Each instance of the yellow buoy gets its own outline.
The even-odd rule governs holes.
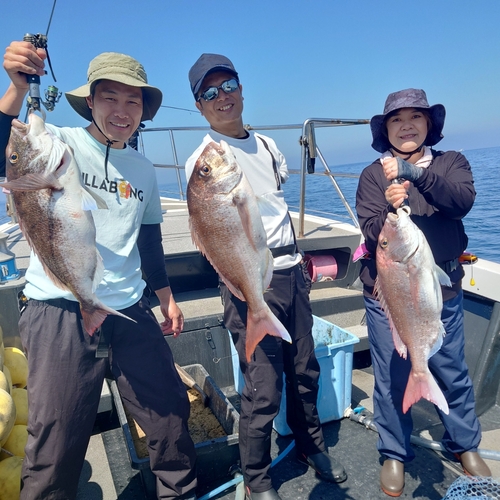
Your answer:
[[[9,389],[7,392],[11,393],[13,385],[12,384],[12,378],[10,372],[10,371],[7,366],[4,366],[3,369],[3,373],[5,376],[7,380],[9,385]]]
[[[28,436],[27,426],[21,424],[19,425],[14,425],[10,433],[8,438],[2,447],[2,451],[0,451],[0,461],[5,459],[13,455],[19,457],[24,458],[25,454],[25,447],[27,442]]]
[[[15,456],[0,461],[0,500],[18,500],[20,497],[21,471],[23,458]]]
[[[15,404],[16,408],[16,418],[15,425],[20,424],[27,424],[28,420],[28,396],[27,389],[21,388],[13,388],[11,394]]]
[[[11,389],[9,379],[8,379],[6,374],[2,371],[0,371],[0,389],[2,389],[9,393]]]
[[[5,347],[5,356],[4,365],[9,368],[12,379],[13,386],[23,388],[27,386],[28,370],[28,362],[24,353],[19,349],[15,347]]]
[[[0,388],[0,446],[2,446],[7,439],[15,423],[16,417],[16,409],[14,401],[11,395],[7,392]]]
[[[3,369],[4,363],[4,344],[2,340],[0,335],[0,371],[4,370]]]

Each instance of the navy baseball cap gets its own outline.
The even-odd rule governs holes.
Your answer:
[[[204,78],[210,73],[217,71],[225,71],[233,75],[237,78],[238,74],[235,69],[231,61],[225,56],[217,54],[203,53],[191,68],[189,72],[189,79],[193,95],[196,97],[199,91]]]

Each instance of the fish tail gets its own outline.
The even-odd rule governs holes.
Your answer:
[[[266,308],[261,311],[257,314],[253,314],[250,310],[248,312],[246,334],[246,356],[247,362],[250,362],[251,357],[260,341],[264,338],[266,334],[278,337],[292,344],[292,340],[288,332],[284,326],[272,312],[266,304]]]
[[[90,336],[92,336],[96,330],[100,327],[108,315],[115,315],[127,319],[136,323],[136,321],[121,313],[101,303],[93,307],[89,308],[81,308],[81,310],[84,326],[85,329]]]
[[[424,374],[417,374],[411,370],[403,401],[403,413],[406,413],[411,406],[422,398],[426,399],[437,406],[442,411],[447,415],[449,412],[449,408],[445,397],[431,373],[428,371]]]

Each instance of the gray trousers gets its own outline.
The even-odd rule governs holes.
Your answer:
[[[147,298],[143,298],[136,304],[121,311],[138,323],[115,316],[108,316],[100,329],[91,337],[83,329],[78,303],[61,299],[42,301],[30,300],[19,321],[21,339],[28,358],[29,376],[27,385],[29,402],[28,439],[22,473],[21,500],[72,499],[76,497],[78,482],[97,412],[104,377],[109,368],[116,381],[125,406],[147,435],[151,468],[157,477],[157,494],[160,499],[176,499],[196,489],[195,450],[187,426],[190,408],[186,390],[176,371],[171,351],[151,310]],[[99,358],[95,356],[101,334],[109,344],[109,358]]]

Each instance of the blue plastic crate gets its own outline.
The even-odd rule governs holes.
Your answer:
[[[319,390],[317,403],[319,418],[322,423],[341,419],[351,404],[353,355],[354,345],[359,342],[359,338],[347,331],[317,316],[313,316],[314,321],[312,332],[315,344],[315,353],[320,366]],[[291,430],[286,421],[286,394],[283,390],[280,410],[273,423],[274,429],[282,436],[291,434]],[[231,347],[235,390],[241,395],[244,385],[244,381],[242,373],[239,367],[238,355],[231,340]]]

